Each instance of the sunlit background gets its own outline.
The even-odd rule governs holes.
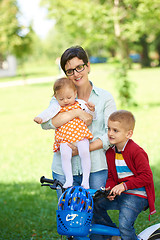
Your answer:
[[[43,175],[52,179],[51,166],[53,154],[52,149],[54,138],[54,131],[45,131],[32,121],[34,117],[47,107],[53,95],[53,82],[63,73],[59,67],[59,58],[65,49],[73,45],[80,45],[87,51],[91,65],[89,78],[95,85],[111,92],[115,100],[118,109],[126,109],[132,111],[136,119],[136,123],[133,138],[148,154],[154,178],[156,194],[156,204],[157,214],[152,215],[150,223],[148,219],[148,210],[141,214],[136,222],[136,229],[137,233],[151,225],[160,222],[160,166],[159,162],[160,106],[160,0],[112,0],[24,0],[0,0],[0,7],[0,130],[0,239],[7,240],[60,240],[56,228],[56,219],[57,195],[49,189],[40,187],[39,179]],[[118,214],[113,212],[114,219],[118,224]]]

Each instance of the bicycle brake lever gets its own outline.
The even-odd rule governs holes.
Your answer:
[[[52,184],[41,184],[41,186],[48,186],[52,189],[56,190],[61,189],[61,187],[57,187],[56,184],[50,185]]]
[[[50,184],[41,184],[41,186],[50,186]]]
[[[50,188],[54,190],[57,190],[58,189],[56,185],[52,184],[54,185],[50,185]]]

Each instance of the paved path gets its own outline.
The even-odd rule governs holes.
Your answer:
[[[22,80],[12,81],[4,82],[0,82],[0,88],[10,87],[17,86],[21,86],[29,84],[35,84],[39,83],[52,82],[56,79],[60,77],[61,76],[51,76],[47,77],[38,78],[28,79]]]

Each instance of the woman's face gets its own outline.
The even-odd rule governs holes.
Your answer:
[[[72,80],[74,84],[78,87],[85,85],[89,81],[88,78],[88,74],[90,70],[90,63],[88,63],[86,67],[86,65],[84,65],[84,70],[80,72],[77,72],[75,69],[73,75],[69,76],[66,76],[71,80]],[[74,69],[80,65],[84,64],[83,60],[80,59],[76,57],[73,58],[66,63],[65,67],[65,71],[69,70],[70,69]]]

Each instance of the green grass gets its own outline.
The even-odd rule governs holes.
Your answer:
[[[41,187],[39,181],[42,174],[51,179],[52,147],[54,137],[52,131],[44,131],[37,125],[33,122],[33,118],[43,109],[47,107],[52,95],[52,83],[47,83],[43,84],[28,85],[16,87],[0,88],[0,113],[1,117],[0,128],[0,170],[1,168],[0,180],[0,239],[7,240],[38,240],[43,239],[48,240],[59,239],[56,229],[56,221],[55,212],[57,204],[56,193],[47,188]],[[140,215],[136,223],[136,228],[138,232],[151,225],[160,222],[160,179],[159,174],[160,170],[159,159],[160,99],[159,88],[160,90],[159,69],[141,69],[133,70],[129,72],[130,79],[135,82],[137,86],[134,97],[140,106],[131,109],[136,118],[136,127],[134,132],[133,139],[147,151],[154,176],[156,195],[156,204],[157,214],[152,215],[150,223],[148,220],[148,210]],[[92,65],[90,77],[96,85],[110,91],[113,95],[118,103],[118,99],[113,76],[114,68],[105,64]],[[117,222],[117,212],[112,212],[113,217]]]
[[[44,61],[42,62],[36,62],[38,63],[32,62],[26,63],[23,65],[17,65],[17,67],[16,76],[10,77],[6,77],[0,78],[0,82],[5,82],[10,81],[30,79],[42,77],[46,77],[56,75],[58,75],[58,66],[53,62],[46,62],[44,66]]]

